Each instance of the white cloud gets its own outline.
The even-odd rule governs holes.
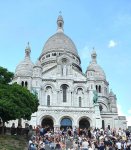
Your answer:
[[[116,41],[112,40],[110,40],[108,46],[108,48],[112,48],[116,47],[118,43]]]

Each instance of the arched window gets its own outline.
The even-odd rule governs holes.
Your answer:
[[[83,89],[82,88],[78,88],[77,90],[77,94],[81,94],[79,95],[83,94]]]
[[[67,102],[67,85],[65,84],[62,85],[63,97],[63,102]]]
[[[103,107],[100,103],[99,107],[100,113],[102,111]]]
[[[56,56],[56,53],[52,53],[52,56]]]
[[[22,81],[21,84],[22,88],[24,85],[24,81]]]
[[[105,123],[103,119],[102,122],[102,128],[105,129]]]
[[[59,27],[62,27],[62,23],[59,23]]]
[[[50,57],[50,54],[48,54],[47,53],[46,58]]]
[[[108,129],[110,130],[110,125],[108,125]]]
[[[47,86],[46,89],[46,91],[51,92],[52,91],[52,87],[51,86]]]
[[[99,93],[101,93],[101,86],[99,84]]]
[[[50,106],[50,95],[47,95],[47,106]]]
[[[81,107],[82,106],[81,97],[79,97],[79,107]]]
[[[28,82],[26,80],[25,82],[25,87],[29,86],[28,85]]]
[[[98,91],[98,86],[96,84],[96,91]]]

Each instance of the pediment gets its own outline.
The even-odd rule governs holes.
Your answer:
[[[77,82],[86,82],[87,80],[86,76],[81,72],[76,69],[75,69],[71,66],[70,65],[65,67],[63,71],[62,68],[64,66],[58,65],[56,65],[46,70],[42,73],[42,78],[49,79],[64,79],[73,80]]]
[[[57,72],[57,66],[54,66],[46,70],[42,73],[42,78],[44,78],[51,79],[56,78]]]
[[[73,69],[72,68],[73,72],[72,70],[74,80],[79,81],[87,81],[87,79],[85,75],[81,72],[77,70]]]

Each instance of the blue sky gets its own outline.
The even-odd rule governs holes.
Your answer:
[[[118,104],[119,112],[120,115],[126,115],[128,120],[128,125],[131,125],[131,92],[130,88],[131,84],[131,1],[129,0],[71,0],[23,0],[24,1],[16,0],[6,0],[0,2],[0,66],[6,67],[9,70],[14,72],[16,67],[20,61],[24,59],[24,51],[28,41],[30,42],[31,50],[32,50],[31,57],[34,63],[40,55],[43,47],[46,41],[51,35],[55,33],[57,28],[56,24],[56,20],[59,14],[59,11],[62,11],[62,15],[64,19],[64,31],[74,42],[78,50],[78,52],[81,58],[83,72],[85,72],[88,65],[90,61],[90,54],[94,46],[98,56],[97,61],[105,71],[107,79],[110,85],[110,87],[116,95]]]

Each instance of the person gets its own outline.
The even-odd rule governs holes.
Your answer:
[[[28,137],[28,139],[31,139],[32,138],[34,134],[32,126],[30,124],[29,128]]]
[[[29,126],[29,124],[27,122],[25,125],[25,131],[24,129],[26,137],[28,139]]]
[[[88,150],[89,143],[88,142],[86,138],[85,138],[82,143],[82,150]]]
[[[71,148],[73,144],[72,140],[70,139],[72,138],[68,138],[67,140],[66,138],[66,148],[67,150]]]
[[[61,147],[60,143],[59,142],[58,140],[55,147],[55,150],[62,150]]]
[[[38,145],[36,143],[35,139],[33,139],[29,146],[28,150],[37,150]]]
[[[14,135],[16,133],[15,124],[16,123],[12,123],[11,130],[11,135]]]
[[[74,150],[78,150],[78,141],[74,141],[73,144],[73,148]]]
[[[4,125],[4,134],[6,134],[6,125]]]
[[[127,140],[125,140],[123,146],[124,150],[127,150]]]
[[[43,142],[39,144],[39,150],[45,150],[45,144]]]
[[[3,124],[2,119],[0,119],[0,135],[2,132],[2,128]]]
[[[109,150],[113,150],[113,146],[111,145],[109,145]]]
[[[91,132],[89,128],[88,132],[88,136],[91,140]]]
[[[93,150],[90,144],[88,147],[88,150]]]
[[[126,150],[130,150],[131,144],[131,140],[129,138],[127,142],[127,146]]]
[[[17,128],[16,132],[17,130],[17,135],[21,135],[22,129],[22,128],[21,124],[18,124]]]
[[[102,141],[99,147],[99,150],[105,150],[105,147],[103,142]]]
[[[116,144],[117,149],[120,150],[122,149],[122,144],[119,139],[118,142]]]
[[[50,149],[53,150],[55,149],[56,145],[55,141],[54,143],[54,138],[52,138],[50,142]]]

